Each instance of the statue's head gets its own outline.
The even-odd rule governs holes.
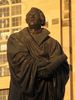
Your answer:
[[[27,14],[26,17],[26,21],[29,26],[30,27],[35,28],[36,27],[40,27],[45,25],[45,17],[43,13],[40,9],[34,7],[33,6]]]

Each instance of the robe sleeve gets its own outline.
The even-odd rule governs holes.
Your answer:
[[[28,50],[26,46],[26,42],[23,46],[23,42],[22,44],[19,39],[12,34],[9,38],[7,44],[7,57],[9,65],[10,72],[11,76],[11,80],[16,84],[19,84],[21,88],[21,91],[26,93],[30,94],[32,93],[35,79],[37,67],[37,63],[34,58],[32,58],[29,54]]]
[[[56,60],[55,58],[54,61],[50,62],[48,63],[50,64],[46,64],[46,65],[39,68],[38,69],[38,77],[44,79],[44,78],[48,78],[52,77],[52,75],[57,68],[60,67],[61,64],[65,62],[64,61],[67,59],[66,55],[62,54],[64,55],[57,56]]]
[[[50,55],[50,63],[48,65],[41,67],[39,67],[38,72],[38,77],[40,78],[44,78],[42,79],[46,78],[50,77],[48,78],[53,77],[53,75],[57,70],[58,68],[63,67],[64,68],[61,68],[65,70],[62,70],[64,74],[65,73],[66,80],[68,80],[69,68],[69,66],[67,62],[67,57],[64,53],[59,43],[57,42],[56,41],[56,45],[54,48],[53,47],[51,52],[53,53]],[[63,65],[64,66],[62,66],[62,65]]]

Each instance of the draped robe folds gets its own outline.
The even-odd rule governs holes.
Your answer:
[[[25,28],[19,32],[15,34],[12,34],[9,38],[7,44],[7,56],[9,64],[10,71],[11,77],[9,95],[8,100],[62,100],[64,96],[65,88],[65,86],[68,80],[69,76],[69,67],[67,62],[64,56],[64,52],[62,50],[60,45],[56,40],[49,36],[49,31],[43,28],[42,27],[42,32],[37,34],[36,36],[29,33],[28,28],[27,26],[26,28]]]

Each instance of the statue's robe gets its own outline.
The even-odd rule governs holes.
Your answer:
[[[9,93],[8,100],[62,100],[64,96],[65,88],[65,86],[68,80],[69,76],[69,68],[68,64],[66,60],[64,61],[62,56],[61,55],[65,54],[64,53],[60,45],[56,40],[49,36],[49,31],[43,28],[42,27],[42,32],[37,34],[36,33],[34,34],[29,33],[28,28],[24,28],[24,29],[17,33],[11,35],[8,40],[7,45],[7,56],[9,64],[10,71],[11,77]]]

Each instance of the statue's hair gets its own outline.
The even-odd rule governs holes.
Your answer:
[[[43,12],[39,9],[35,7],[32,7],[28,13],[26,15],[26,21],[28,24],[28,19],[29,13],[33,10],[39,14],[41,23],[41,26],[44,26],[45,24],[45,16]]]

